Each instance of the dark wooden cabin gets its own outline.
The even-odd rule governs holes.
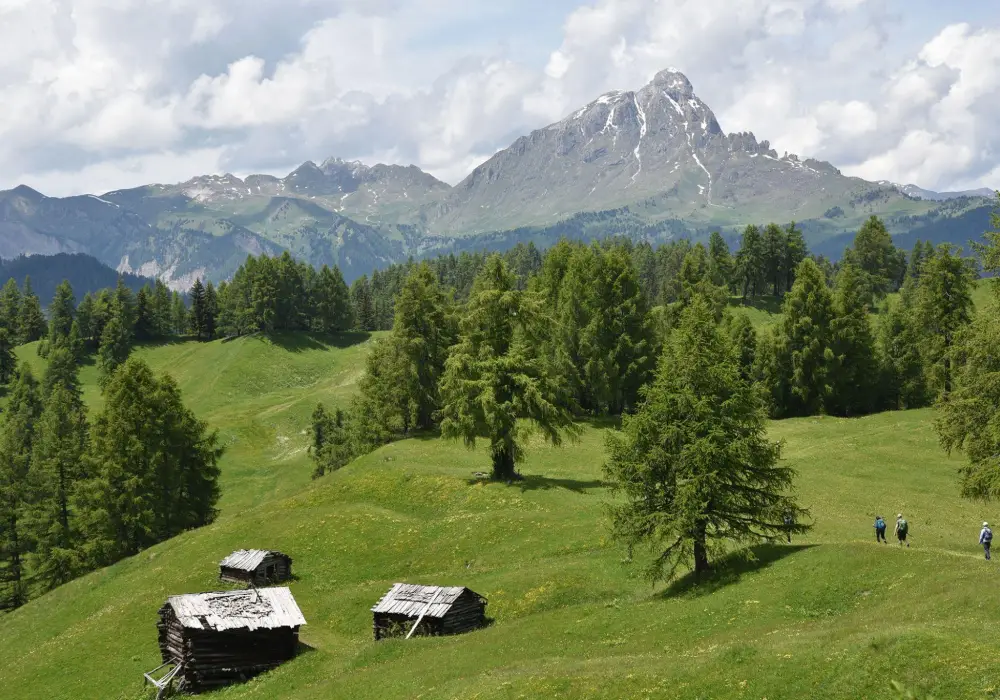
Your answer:
[[[387,637],[413,634],[436,635],[458,634],[476,629],[486,625],[485,610],[488,601],[484,597],[465,587],[438,587],[396,583],[384,597],[372,608],[374,637],[376,641]]]
[[[220,564],[220,580],[238,583],[251,583],[258,586],[263,586],[288,580],[291,576],[291,557],[280,552],[269,550],[239,550],[226,557]]]
[[[176,674],[184,690],[191,692],[201,692],[248,680],[293,658],[297,653],[299,629],[306,621],[288,588],[266,588],[260,589],[172,596],[159,611],[158,636],[163,663],[180,667]]]

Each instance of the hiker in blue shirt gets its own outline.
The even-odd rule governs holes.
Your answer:
[[[887,525],[882,516],[876,515],[874,526],[877,542],[887,543],[886,538],[886,533]]]
[[[984,521],[980,536],[979,542],[984,546],[985,558],[988,562],[991,558],[991,551],[992,532],[987,523]]]

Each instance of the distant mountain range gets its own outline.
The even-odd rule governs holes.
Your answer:
[[[29,255],[7,260],[0,260],[0,287],[13,278],[22,289],[26,277],[30,277],[32,288],[44,307],[48,306],[54,296],[56,288],[63,280],[69,280],[78,302],[88,293],[116,286],[120,277],[132,291],[137,291],[147,284],[152,284],[154,280],[129,274],[120,275],[117,271],[89,255],[78,253],[73,254],[60,253],[52,255]]]
[[[936,193],[918,188],[846,177],[830,163],[781,154],[750,133],[726,134],[683,73],[667,69],[640,90],[608,92],[557,123],[522,137],[475,169],[454,188],[413,166],[367,165],[331,159],[317,165],[309,161],[285,177],[212,175],[173,185],[155,185],[86,196],[53,199],[24,186],[0,193],[0,258],[29,253],[85,252],[118,270],[162,279],[175,288],[188,288],[197,276],[218,281],[231,275],[248,254],[291,252],[311,264],[338,264],[349,280],[373,269],[414,256],[481,248],[502,249],[528,239],[544,246],[564,235],[586,239],[618,234],[656,241],[681,236],[700,238],[717,229],[733,239],[745,224],[799,221],[813,247],[837,246],[871,214],[883,216],[894,234],[916,238],[926,228],[964,245],[968,232],[987,228],[993,195],[987,190],[964,193]]]

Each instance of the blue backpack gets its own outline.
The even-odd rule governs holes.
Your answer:
[[[878,518],[875,523],[875,528],[879,530],[884,530],[886,527],[885,521],[881,518]]]

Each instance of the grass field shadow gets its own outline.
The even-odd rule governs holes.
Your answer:
[[[371,338],[371,334],[366,332],[345,332],[335,334],[325,335],[306,333],[278,333],[268,336],[269,341],[284,350],[295,353],[311,350],[321,350],[344,349],[365,343]]]
[[[584,480],[552,478],[536,475],[525,475],[522,479],[512,484],[520,488],[522,492],[561,489],[583,494],[593,489],[603,488],[603,482],[599,480]]]
[[[739,582],[744,575],[764,569],[785,558],[815,547],[817,545],[792,545],[764,544],[750,549],[753,558],[748,558],[745,552],[735,552],[715,563],[712,570],[707,574],[696,576],[693,571],[676,580],[659,595],[665,598],[688,596],[698,597],[711,594],[723,588]]]
[[[773,315],[782,313],[783,298],[774,296],[764,296],[755,298],[749,298],[745,301],[738,297],[729,299],[728,306],[732,309],[752,308]]]

